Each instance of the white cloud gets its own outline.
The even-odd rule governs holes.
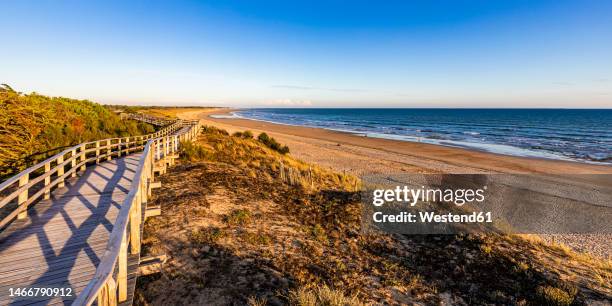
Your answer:
[[[304,107],[313,105],[311,101],[309,100],[303,100],[283,99],[276,99],[278,100],[267,101],[263,103],[264,105],[271,106],[300,106]]]

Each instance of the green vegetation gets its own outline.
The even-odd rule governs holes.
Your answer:
[[[577,290],[576,288],[572,288],[570,291],[550,286],[539,286],[537,289],[537,293],[540,298],[540,302],[544,305],[559,306],[567,306],[571,305],[574,301]]]
[[[248,210],[240,209],[236,209],[238,210],[233,210],[230,214],[225,217],[225,222],[232,225],[243,225],[251,221],[251,214]]]
[[[249,169],[249,177],[254,178],[259,176],[268,177],[276,177],[287,181],[287,177],[290,172],[295,179],[295,183],[309,190],[328,189],[336,190],[340,189],[347,190],[355,190],[360,188],[360,182],[357,177],[347,174],[342,174],[297,160],[272,148],[261,141],[247,137],[229,137],[228,131],[212,126],[203,126],[198,142],[189,144],[183,150],[183,160],[194,161],[208,160],[231,164]],[[250,134],[248,130],[239,135]],[[274,138],[268,138],[275,142]],[[290,148],[286,148],[287,153]]]
[[[239,131],[232,134],[232,136],[247,139],[252,139],[254,136],[252,132],[248,130],[247,131],[241,132]]]
[[[324,285],[322,286],[318,286],[312,289],[300,288],[296,290],[292,290],[289,294],[288,299],[291,305],[302,306],[316,306],[320,305],[331,306],[338,306],[355,305],[353,306],[365,305],[355,296],[346,296],[342,290],[336,290]]]
[[[195,161],[203,159],[207,157],[207,151],[201,146],[197,145],[190,141],[183,141],[185,142],[181,142],[181,151],[180,156],[182,160],[189,161]]]
[[[7,85],[1,85],[0,90],[0,181],[26,168],[31,165],[43,160],[65,148],[82,142],[113,137],[119,137],[133,135],[140,135],[154,132],[153,126],[139,122],[123,120],[117,115],[106,107],[96,103],[85,100],[78,100],[60,97],[47,97],[36,93],[24,94],[15,91]]]
[[[311,232],[313,237],[318,241],[321,242],[326,242],[328,239],[324,228],[319,224],[315,224],[312,228]]]
[[[226,237],[226,233],[221,229],[217,227],[208,227],[206,228],[202,228],[192,231],[190,236],[190,240],[196,243],[200,244],[215,243],[222,238]]]
[[[289,153],[289,149],[285,144],[284,146],[277,142],[274,138],[269,136],[265,133],[261,133],[258,137],[258,140],[264,144],[268,147],[282,154],[286,154]]]

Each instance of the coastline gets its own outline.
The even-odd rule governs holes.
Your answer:
[[[275,138],[281,143],[289,146],[291,155],[296,158],[341,172],[345,172],[360,176],[371,174],[426,173],[482,174],[493,173],[532,174],[544,175],[566,184],[576,184],[606,188],[612,188],[608,175],[612,173],[612,166],[590,164],[577,162],[538,158],[512,156],[461,148],[450,147],[439,145],[359,136],[351,133],[335,131],[318,128],[280,124],[241,118],[213,118],[209,115],[226,115],[235,110],[227,108],[192,110],[176,113],[182,119],[199,119],[202,124],[215,126],[226,130],[231,133],[239,131],[251,130],[256,134],[264,132]],[[601,258],[610,258],[612,234],[535,234],[540,238],[550,243],[561,243],[581,252],[587,252]],[[566,176],[572,174],[600,174],[591,176],[582,176],[579,182],[575,180],[576,176]]]
[[[351,133],[320,128],[275,123],[243,118],[213,118],[209,115],[227,115],[236,109],[211,109],[182,112],[179,116],[188,119],[200,119],[203,124],[213,124],[231,132],[247,130],[267,133],[289,146],[293,155],[308,162],[312,162],[341,171],[348,171],[358,175],[368,174],[408,172],[417,173],[516,173],[561,174],[612,174],[612,166],[576,162],[541,158],[505,155],[472,149],[381,138],[367,137]]]

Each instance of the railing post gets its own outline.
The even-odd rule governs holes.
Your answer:
[[[118,143],[118,157],[121,157],[122,147],[122,138],[119,138]]]
[[[117,276],[118,296],[118,301],[121,302],[127,300],[127,242],[127,238],[124,232],[118,256],[118,272]]]
[[[126,155],[129,155],[130,153],[130,145],[131,147],[130,141],[130,137],[126,137]]]
[[[96,164],[99,164],[100,158],[99,159],[100,153],[100,141],[96,141],[95,146],[96,144],[96,152],[95,150],[96,156]]]
[[[116,288],[116,284],[113,278],[111,276],[98,294],[97,304],[100,306],[113,306],[117,305],[117,301],[116,297],[117,295]]]
[[[86,145],[82,145],[81,148],[81,161],[83,164],[82,163],[80,171],[85,171],[86,169]]]
[[[164,147],[165,151],[165,156],[167,157],[170,151],[169,146],[170,138],[169,136],[165,136],[164,138],[165,148]]]
[[[107,147],[106,145],[107,151],[106,149],[107,157],[107,161],[110,161],[112,158],[112,154],[111,156],[112,150],[112,146],[111,148],[112,141],[113,140],[109,139],[107,141]]]
[[[18,199],[18,209],[20,209],[21,210],[17,217],[18,219],[22,219],[26,218],[27,214],[27,207],[23,207],[26,203],[28,199],[29,188],[27,188],[19,194]],[[19,179],[19,186],[20,188],[28,184],[29,180],[29,173],[24,175]]]
[[[57,173],[58,177],[60,177],[64,175],[65,167],[65,165],[61,165],[64,163],[64,155],[60,155],[57,160],[58,168]],[[61,178],[59,183],[58,186],[60,188],[65,186],[65,179],[63,178]]]
[[[150,186],[154,181],[154,158],[152,152],[149,151],[149,155],[145,158],[147,158],[147,163],[146,161],[149,180],[149,184],[147,192],[149,197],[152,196],[152,191]]]
[[[46,189],[44,193],[44,199],[49,199],[50,197],[50,188],[46,187],[50,184],[51,180],[51,176],[50,175],[44,178],[44,185]],[[50,162],[46,162],[44,168],[45,166],[45,174],[47,174],[49,173],[51,169]]]
[[[76,177],[76,161],[77,163],[76,149],[73,149],[71,152],[71,167],[70,171],[72,171],[71,177]]]
[[[141,200],[142,204],[144,204],[148,202],[148,193],[146,192],[148,187],[147,182],[146,176],[145,175],[141,181],[141,187],[140,185],[141,194]]]
[[[137,193],[135,203],[132,205],[137,205],[133,209],[130,214],[130,234],[131,254],[138,254],[140,251],[140,227],[142,198],[143,191],[142,190]]]
[[[159,140],[156,140],[154,143],[155,150],[156,156],[156,160],[159,160],[161,156],[159,155],[161,154],[159,146],[160,144]]]

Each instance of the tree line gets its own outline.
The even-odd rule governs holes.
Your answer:
[[[6,84],[1,84],[0,89],[0,181],[1,181],[54,154],[65,148],[80,143],[100,139],[133,135],[140,135],[154,132],[154,127],[148,124],[129,120],[123,120],[108,107],[86,100],[79,100],[61,97],[49,97],[35,93],[25,94],[16,91]]]

